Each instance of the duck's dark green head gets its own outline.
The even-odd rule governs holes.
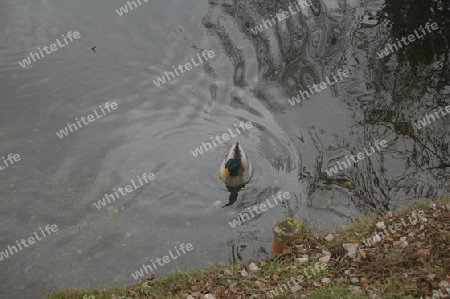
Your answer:
[[[225,169],[221,174],[220,176],[222,179],[228,176],[238,176],[238,170],[239,170],[241,166],[240,162],[236,159],[230,159],[226,162],[225,167]]]

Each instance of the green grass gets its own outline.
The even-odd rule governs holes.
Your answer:
[[[346,299],[367,299],[368,297],[367,295],[361,294],[355,294],[351,292],[345,288],[339,285],[331,284],[329,285],[324,287],[318,290],[316,290],[308,292],[307,297],[309,299],[341,299],[339,298]]]

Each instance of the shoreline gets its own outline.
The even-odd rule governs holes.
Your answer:
[[[257,298],[265,299],[279,290],[281,294],[273,298],[286,298],[293,293],[300,298],[331,298],[338,293],[342,298],[385,298],[423,298],[450,294],[450,277],[439,273],[450,273],[450,267],[447,244],[442,241],[450,239],[450,231],[438,227],[450,227],[450,197],[445,197],[437,201],[420,202],[398,211],[388,211],[385,215],[371,218],[357,218],[353,224],[336,228],[331,232],[315,232],[307,227],[302,227],[302,232],[293,242],[289,250],[278,256],[257,261],[228,265],[214,265],[205,269],[186,271],[179,271],[157,280],[154,274],[144,278],[134,285],[97,290],[77,289],[58,290],[48,295],[45,299],[57,299],[80,298],[91,295],[98,299],[149,298],[173,299],[177,298],[214,299],[235,298],[241,294],[247,294],[249,286]],[[424,229],[420,230],[416,226],[406,227],[398,227],[401,231],[400,235],[395,234],[368,247],[360,241],[369,237],[373,231],[382,226],[380,222],[387,227],[398,223],[414,210],[423,210],[423,217],[427,219]],[[317,265],[317,261],[327,264],[327,271],[315,271],[315,275],[308,275],[291,286],[289,280],[298,275],[303,275],[305,270]],[[436,287],[428,289],[427,285],[416,285],[416,277],[430,281]],[[382,271],[386,263],[390,264],[389,271]],[[401,284],[393,284],[394,277]],[[398,238],[408,238],[403,243]],[[290,285],[283,290],[282,285]],[[420,260],[421,266],[416,265]]]

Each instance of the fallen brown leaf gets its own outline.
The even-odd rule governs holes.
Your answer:
[[[232,283],[229,288],[231,292],[231,293],[236,294],[238,290],[237,283]]]
[[[419,249],[418,252],[419,254],[429,256],[430,254],[430,250],[428,249]]]
[[[262,282],[257,280],[256,282],[256,286],[257,285],[259,289],[265,289],[266,287],[265,283]]]

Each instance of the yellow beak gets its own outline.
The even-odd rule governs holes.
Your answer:
[[[220,178],[222,179],[228,176],[229,176],[230,172],[227,168],[220,174]]]

